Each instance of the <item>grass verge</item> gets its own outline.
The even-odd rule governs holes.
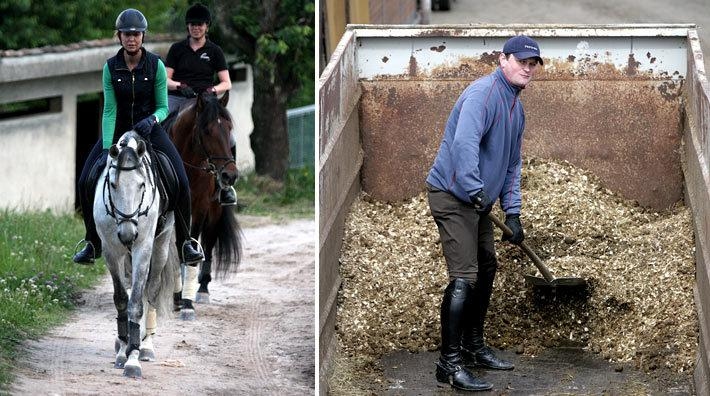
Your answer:
[[[75,302],[81,290],[94,284],[105,271],[104,265],[78,266],[72,262],[71,257],[79,235],[83,235],[83,223],[74,215],[57,216],[49,212],[33,213],[21,213],[6,211],[0,212],[0,389],[7,389],[12,379],[11,367],[20,350],[18,346],[25,340],[39,336],[52,326],[61,323],[75,306]]]
[[[235,186],[238,194],[239,206],[238,210],[240,214],[266,216],[276,219],[306,218],[315,216],[315,174],[313,166],[297,169],[290,169],[282,183],[266,176],[260,176],[253,173],[242,176]]]

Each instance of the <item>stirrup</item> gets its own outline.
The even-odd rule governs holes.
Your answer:
[[[237,205],[237,196],[236,189],[232,186],[230,186],[226,189],[221,189],[220,191],[219,198],[219,202],[221,206],[233,206]],[[223,202],[222,199],[222,195],[224,191],[230,190],[231,189],[234,193],[234,198],[235,198],[233,202]]]
[[[181,264],[189,265],[194,266],[204,259],[205,255],[204,256],[204,251],[200,243],[194,238],[190,238],[189,240],[185,240],[181,246],[180,256]],[[185,247],[188,243],[191,244],[195,242],[197,246],[196,250],[203,255],[202,259],[194,261],[187,262],[185,259]]]
[[[96,255],[97,252],[96,247],[91,241],[84,239],[82,239],[75,245],[74,252],[72,257],[76,257],[79,251],[78,247],[83,243],[86,245],[90,245],[92,248],[93,254],[91,260],[93,260],[89,263],[82,263],[78,262],[76,263],[83,264],[93,264],[97,258]]]

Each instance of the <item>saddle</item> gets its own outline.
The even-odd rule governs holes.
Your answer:
[[[158,179],[158,189],[162,198],[166,201],[166,211],[170,211],[175,210],[176,197],[178,193],[179,185],[176,171],[167,155],[161,151],[153,149],[152,150],[154,160],[153,165],[157,169]]]

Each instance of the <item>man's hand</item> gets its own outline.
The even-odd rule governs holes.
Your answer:
[[[524,234],[522,225],[520,221],[520,214],[512,214],[506,215],[505,224],[513,233],[509,235],[504,234],[502,238],[503,241],[509,241],[514,244],[519,245],[524,239]]]
[[[470,196],[471,203],[473,204],[475,209],[480,216],[486,216],[491,211],[493,206],[493,202],[482,189],[476,193]]]
[[[134,125],[133,129],[141,135],[142,137],[147,138],[149,137],[153,127],[156,123],[156,119],[154,115],[150,115]]]
[[[177,88],[181,95],[187,98],[192,98],[197,96],[197,95],[193,89],[194,88],[192,88],[186,84],[181,82],[178,86]]]

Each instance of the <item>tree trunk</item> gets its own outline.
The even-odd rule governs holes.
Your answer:
[[[255,69],[254,74],[254,100],[252,108],[252,114],[254,125],[254,130],[250,137],[252,149],[255,155],[255,172],[260,175],[267,175],[278,181],[284,181],[289,163],[289,144],[286,109],[288,94],[284,92],[278,83],[271,83],[266,75]]]

